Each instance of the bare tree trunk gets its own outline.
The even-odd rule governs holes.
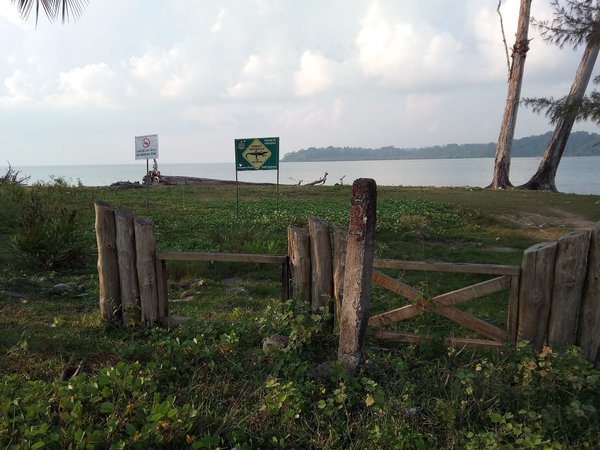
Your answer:
[[[555,179],[560,161],[577,115],[576,111],[558,119],[554,132],[547,146],[537,171],[528,182],[518,187],[526,189],[558,192],[555,183]],[[573,104],[581,101],[584,96],[588,84],[600,49],[600,42],[596,40],[590,42],[588,41],[565,104]],[[600,16],[597,16],[595,21],[600,22]]]
[[[512,64],[509,71],[508,90],[506,101],[496,152],[493,176],[490,186],[493,189],[504,189],[513,187],[509,179],[512,147],[519,104],[521,88],[526,56],[529,49],[528,30],[529,26],[531,5],[532,0],[521,0],[518,25],[515,43],[512,50]]]

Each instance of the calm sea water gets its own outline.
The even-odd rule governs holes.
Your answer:
[[[363,161],[285,163],[280,163],[279,184],[296,184],[299,179],[305,184],[318,179],[328,172],[326,184],[331,185],[337,183],[351,184],[356,178],[374,178],[378,185],[409,186],[465,186],[484,187],[490,183],[494,161],[491,157],[468,159]],[[32,166],[12,167],[26,175],[30,175],[29,184],[38,181],[49,182],[53,178],[61,177],[71,184],[81,183],[88,186],[106,186],[118,181],[141,181],[146,171],[145,161],[134,164],[115,165],[55,166]],[[600,157],[564,157],[560,164],[556,182],[559,190],[566,193],[591,194],[600,195]],[[178,175],[229,180],[235,180],[236,175],[234,163],[163,164],[159,162],[159,169],[165,175]],[[539,158],[513,158],[511,166],[511,181],[517,185],[526,182],[538,167]],[[239,181],[264,182],[277,182],[277,171],[238,172]],[[3,174],[5,167],[0,167]]]

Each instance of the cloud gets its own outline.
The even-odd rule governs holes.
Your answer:
[[[406,88],[422,86],[435,82],[445,83],[457,78],[459,65],[464,61],[463,46],[451,33],[437,30],[428,24],[417,21],[405,22],[383,10],[379,2],[374,2],[363,17],[356,41],[358,62],[365,75],[378,80],[384,84]]]
[[[129,73],[131,86],[130,93],[136,97],[149,99],[158,96],[164,99],[173,99],[185,96],[188,89],[193,86],[195,82],[196,70],[193,64],[189,63],[189,56],[185,50],[177,45],[167,50],[159,49],[149,49],[141,56],[134,56],[129,59]]]
[[[89,107],[96,107],[106,109],[115,109],[119,106],[111,96],[115,75],[113,71],[107,64],[101,63],[97,63],[75,68],[69,71],[60,73],[58,79],[56,93],[50,95],[45,98],[45,104],[50,107],[54,106],[71,108],[84,106]]]
[[[0,108],[7,108],[29,102],[31,101],[30,93],[31,91],[31,83],[26,74],[23,70],[17,69],[8,77],[4,79],[4,84],[6,91],[6,95],[0,96]]]
[[[334,63],[321,55],[314,53],[309,50],[303,52],[300,61],[300,68],[295,74],[295,94],[299,96],[310,96],[323,91],[330,87],[333,83],[331,74],[333,70]]]

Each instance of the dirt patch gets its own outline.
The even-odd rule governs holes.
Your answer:
[[[496,215],[496,218],[510,223],[524,229],[529,230],[529,234],[551,238],[556,238],[569,231],[589,229],[593,226],[594,222],[582,216],[565,211],[556,209],[552,209],[543,214],[531,212],[518,212],[514,214],[507,213]]]

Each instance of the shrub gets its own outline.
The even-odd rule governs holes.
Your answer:
[[[68,269],[81,267],[87,262],[86,237],[79,224],[76,210],[63,207],[53,210],[44,206],[40,198],[34,195],[25,206],[20,228],[11,238],[13,244],[27,262],[31,262],[45,269]]]

